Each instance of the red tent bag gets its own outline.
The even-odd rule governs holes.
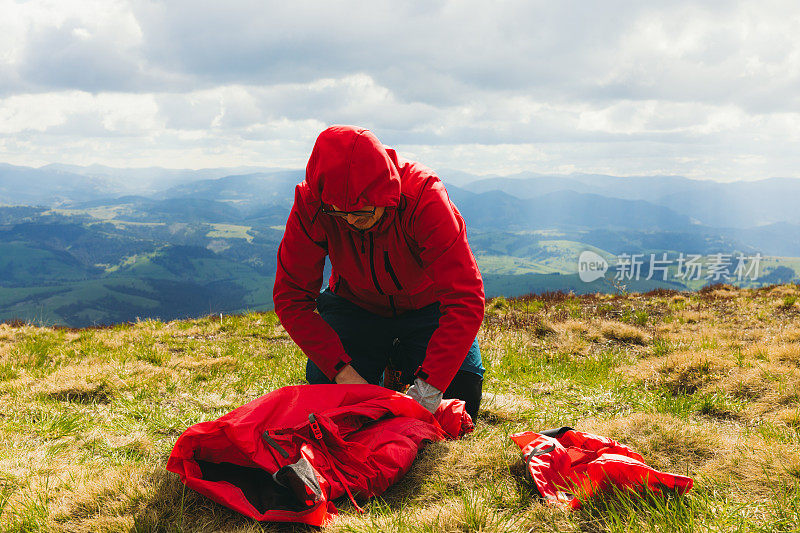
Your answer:
[[[527,465],[526,474],[535,484],[540,494],[548,504],[575,509],[580,508],[582,499],[613,489],[639,489],[644,487],[657,494],[666,489],[682,494],[692,488],[693,481],[690,477],[661,472],[646,465],[640,455],[628,447],[608,438],[574,430],[568,426],[539,433],[527,432],[510,435],[511,439],[519,446]]]
[[[355,497],[365,498],[380,494],[407,472],[420,449],[428,442],[460,437],[474,428],[461,400],[444,400],[434,416],[408,396],[374,385],[301,385],[281,388],[240,407],[216,420],[197,424],[189,428],[178,438],[167,464],[167,470],[177,473],[187,486],[221,504],[260,521],[298,522],[318,526],[325,525],[337,511],[333,500],[347,494],[356,506]]]

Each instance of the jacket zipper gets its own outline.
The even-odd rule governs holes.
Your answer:
[[[389,274],[398,290],[403,290],[403,289],[394,271],[390,262],[389,255],[389,251],[384,251],[384,260],[385,268]]]
[[[369,256],[372,279],[376,289],[381,295],[385,295],[385,294],[380,285],[376,273],[374,263],[374,241],[373,234],[369,232]],[[389,303],[392,309],[393,316],[397,316],[397,312],[393,296],[388,294]],[[385,257],[386,263],[388,266],[388,252],[385,252]],[[399,284],[392,271],[392,276],[398,286]]]
[[[369,232],[369,259],[372,278],[377,291],[383,295],[385,294],[380,285],[376,273],[374,265],[374,245],[373,234]]]

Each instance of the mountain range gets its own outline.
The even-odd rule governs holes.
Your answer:
[[[118,322],[149,316],[176,318],[196,314],[270,308],[277,246],[293,200],[295,185],[303,179],[303,169],[240,168],[187,170],[157,169],[123,169],[53,165],[37,168],[0,164],[0,319],[33,318],[72,325]],[[576,276],[578,253],[590,249],[607,258],[624,253],[750,254],[777,256],[765,263],[764,280],[782,282],[797,279],[800,253],[800,178],[772,178],[758,181],[721,183],[674,176],[621,177],[589,174],[549,175],[526,173],[509,176],[479,176],[460,171],[442,171],[449,195],[467,222],[470,241],[485,280],[488,295],[560,289],[577,291],[614,290],[614,286],[582,283]],[[689,282],[629,282],[629,289],[696,288],[706,281]]]

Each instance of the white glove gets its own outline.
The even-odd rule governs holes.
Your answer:
[[[443,398],[443,392],[419,378],[416,378],[414,384],[408,389],[407,394],[431,413],[435,413]]]

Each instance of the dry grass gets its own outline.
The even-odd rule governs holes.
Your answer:
[[[479,418],[490,421],[494,424],[508,422],[518,422],[524,419],[527,415],[538,408],[538,404],[524,397],[518,395],[506,393],[495,393],[487,392],[483,396]],[[554,386],[547,384],[537,384],[531,388],[535,394],[543,396],[551,394],[554,390]]]
[[[704,351],[696,352],[687,350],[673,353],[663,358],[653,358],[642,361],[633,367],[625,369],[628,375],[651,386],[664,386],[674,394],[692,394],[708,383],[715,381],[726,375],[734,363],[717,355],[718,351]]]
[[[716,424],[702,420],[693,421],[689,423],[679,417],[663,414],[654,415],[638,413],[627,417],[611,420],[587,420],[583,429],[590,432],[610,437],[629,446],[641,454],[647,463],[655,468],[685,475],[689,474],[708,464],[721,454],[725,453],[725,434]]]
[[[772,288],[768,291],[769,295],[775,298],[783,298],[787,296],[796,296],[800,295],[800,287],[796,284],[786,284],[782,285],[779,285]]]
[[[38,380],[32,384],[31,391],[56,400],[83,403],[108,403],[119,390],[124,387],[124,382],[119,378],[111,365],[92,363],[63,367],[43,379]]]
[[[679,323],[695,324],[702,321],[710,319],[712,316],[710,313],[693,310],[684,310],[676,314],[676,319],[677,317]]]
[[[644,345],[648,343],[651,339],[650,335],[641,329],[624,323],[611,321],[603,321],[599,326],[601,332],[604,337],[613,340],[623,343],[631,344]]]
[[[780,337],[782,341],[787,342],[800,342],[800,326],[792,325],[786,328],[780,333]]]
[[[707,482],[728,491],[733,498],[743,501],[773,497],[777,485],[797,479],[800,472],[800,456],[796,445],[785,444],[770,442],[761,436],[752,434],[738,438],[719,451],[714,458],[696,470],[697,476]]]
[[[583,513],[562,513],[539,504],[523,474],[517,450],[507,437],[509,433],[567,425],[613,438],[636,449],[654,467],[694,477],[697,485],[688,498],[670,503],[666,518],[690,517],[698,530],[768,530],[779,520],[784,531],[800,530],[800,513],[790,515],[800,500],[800,313],[781,304],[800,293],[796,285],[749,291],[721,285],[694,294],[663,291],[649,294],[579,296],[561,293],[518,299],[494,299],[478,337],[487,370],[483,408],[474,434],[461,441],[432,444],[422,452],[407,475],[384,495],[367,503],[368,514],[359,516],[348,502],[337,502],[342,513],[329,530],[357,532],[387,531],[652,531],[660,519],[652,506],[639,505],[614,520],[614,506]],[[311,529],[257,524],[189,490],[162,468],[176,438],[188,425],[215,418],[269,390],[302,381],[304,359],[272,313],[170,322],[145,321],[120,328],[74,331],[0,323],[0,531],[307,531]]]
[[[786,363],[800,368],[800,342],[793,342],[779,345],[773,345],[768,351],[770,360],[780,362]]]

